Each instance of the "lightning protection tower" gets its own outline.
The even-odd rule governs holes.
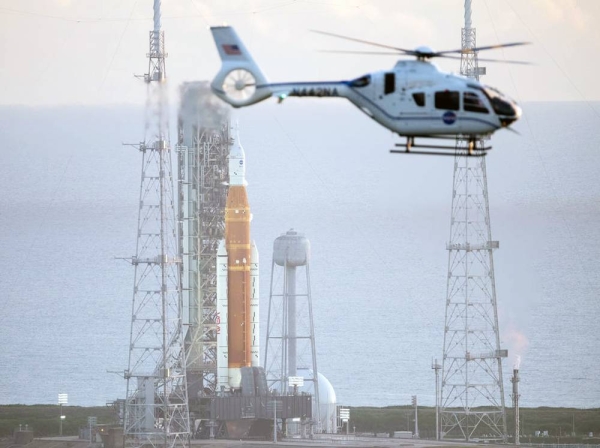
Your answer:
[[[441,438],[471,440],[475,437],[506,440],[506,423],[504,393],[502,374],[502,358],[507,356],[507,351],[500,348],[493,257],[493,250],[499,247],[498,241],[492,241],[491,232],[485,157],[467,157],[467,141],[459,138],[457,142],[454,169],[450,241],[447,246],[449,253],[440,410],[441,420]],[[462,31],[461,75],[476,79],[485,73],[485,68],[478,66],[477,53],[471,50],[476,47],[476,31],[471,25],[471,0],[465,0],[465,26]],[[483,140],[475,143],[483,148]]]
[[[310,250],[310,242],[305,236],[292,229],[276,239],[274,243],[271,277],[265,357],[265,369],[269,386],[279,390],[280,394],[285,395],[294,391],[293,381],[300,376],[304,376],[304,382],[313,382],[312,392],[314,397],[313,414],[317,427],[317,431],[321,430],[319,391],[319,378],[316,357],[309,268]],[[283,267],[283,283],[279,292],[274,282],[276,267]],[[299,280],[297,269],[304,269],[304,280]]]
[[[125,374],[127,385],[124,425],[125,447],[183,447],[188,443],[190,433],[183,344],[180,269],[181,262],[177,248],[171,156],[168,140],[168,109],[166,101],[164,35],[160,28],[160,0],[154,0],[154,29],[150,32],[149,71],[144,77],[148,91],[145,141],[136,145],[142,154],[142,165],[136,254],[131,260],[135,270],[130,341],[129,364]]]
[[[204,397],[214,396],[216,392],[217,354],[216,260],[219,241],[224,238],[224,215],[228,186],[228,158],[230,150],[229,124],[229,108],[211,92],[208,82],[189,82],[182,85],[178,129],[178,139],[180,252],[183,259],[182,270],[184,305],[187,311],[185,345],[187,357],[187,376],[190,407],[199,418],[206,417],[202,402]]]

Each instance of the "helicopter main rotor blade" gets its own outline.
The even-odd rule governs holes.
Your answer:
[[[443,57],[451,59],[460,59],[460,56],[449,56],[455,54],[459,55],[495,49],[526,45],[530,44],[530,42],[517,42],[477,47],[470,49],[461,49],[438,51],[429,51],[411,50],[359,39],[328,32],[316,30],[311,30],[312,32],[328,36],[378,47],[398,51],[397,55],[404,55],[415,56],[419,59],[428,59],[436,57]],[[392,55],[395,53],[375,52],[347,51],[340,51],[326,50],[321,52],[334,53],[359,54],[386,55]],[[485,59],[478,59],[482,61],[493,62],[502,62],[516,64],[529,65],[529,62],[520,61]]]
[[[407,56],[403,53],[368,51],[334,50],[316,50],[321,53],[340,54],[353,54],[368,55],[399,56]],[[478,58],[477,57],[478,61],[487,62],[492,62],[513,64],[528,65],[533,65],[532,63],[524,61],[510,60],[495,59],[485,58]],[[442,55],[438,57],[446,59],[461,60],[460,56]]]
[[[530,65],[534,65],[531,63],[526,61],[508,60],[497,59],[483,58],[479,58],[478,56],[477,61],[489,62],[506,63],[511,64]],[[444,55],[446,54],[438,56],[438,57],[446,59],[461,60],[461,56],[456,56]]]
[[[476,47],[467,50],[459,49],[453,50],[437,51],[433,53],[433,56],[441,56],[447,54],[456,53],[460,54],[462,53],[466,53],[482,51],[511,47],[517,46],[528,45],[531,43],[529,42],[515,42],[511,43],[492,45],[488,46]]]
[[[403,53],[399,52],[388,52],[366,51],[355,51],[333,50],[317,50],[318,52],[325,53],[351,54],[355,54],[376,55],[381,55],[394,56],[398,57],[403,55]]]
[[[526,61],[510,60],[495,59],[485,58],[478,58],[477,57],[478,61],[491,62],[506,63],[510,64],[529,65],[534,65],[531,63]]]
[[[317,30],[311,30],[312,32],[329,36],[347,40],[365,44],[394,50],[407,54],[412,55],[417,54],[413,50],[409,50],[400,48],[368,41],[354,38]]]

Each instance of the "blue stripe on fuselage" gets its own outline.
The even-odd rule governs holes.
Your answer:
[[[398,121],[407,120],[442,120],[441,116],[437,117],[409,116],[394,116],[389,113],[372,100],[361,93],[351,86],[349,81],[326,81],[324,82],[308,82],[286,83],[278,83],[258,85],[256,87],[257,89],[265,87],[267,88],[289,86],[295,85],[298,86],[315,86],[319,85],[334,86],[344,86],[349,87],[352,91],[381,112],[385,116],[392,120]],[[486,120],[474,117],[463,117],[459,116],[456,120],[474,121],[486,124],[496,129],[500,129],[500,126]]]

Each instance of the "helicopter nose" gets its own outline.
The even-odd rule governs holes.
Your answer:
[[[502,127],[507,127],[509,126],[520,118],[522,114],[522,110],[520,106],[515,102],[510,100],[500,102],[499,100],[495,105],[495,110],[497,111]]]
[[[515,110],[516,119],[519,119],[522,115],[522,109],[517,103],[513,103],[513,107]]]
[[[503,126],[508,126],[515,122],[515,121],[519,120],[522,115],[522,110],[520,106],[515,102],[511,100],[511,106],[513,110],[513,112],[512,116],[508,116],[504,118],[505,125],[503,122]]]

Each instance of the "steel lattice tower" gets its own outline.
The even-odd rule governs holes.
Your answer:
[[[213,95],[207,82],[185,83],[181,90],[182,102],[179,115],[179,142],[178,153],[179,181],[180,251],[183,257],[183,287],[184,303],[188,312],[188,328],[185,339],[187,359],[187,375],[190,404],[196,412],[203,397],[214,396],[216,392],[217,354],[216,258],[219,241],[224,238],[224,215],[228,186],[228,158],[230,150],[229,124],[229,109]]]
[[[135,270],[130,341],[129,365],[125,375],[127,386],[124,425],[125,447],[182,447],[188,444],[190,433],[184,347],[183,340],[180,263],[177,244],[171,152],[168,142],[168,108],[166,103],[164,34],[160,29],[160,0],[154,0],[154,29],[150,33],[149,69],[144,78],[148,87],[146,130],[145,141],[137,145],[142,155],[142,162],[136,255],[131,260]]]
[[[467,157],[467,139],[457,139],[454,169],[450,241],[447,246],[449,253],[441,393],[440,399],[441,438],[471,440],[475,437],[506,440],[506,422],[504,392],[502,374],[502,358],[507,356],[507,350],[500,350],[493,258],[493,250],[499,247],[498,241],[492,241],[491,232],[485,157]],[[477,79],[486,71],[478,66],[477,53],[471,50],[476,47],[476,31],[471,26],[471,0],[465,0],[465,26],[462,31],[461,75]],[[482,149],[484,143],[480,139],[476,144]]]

